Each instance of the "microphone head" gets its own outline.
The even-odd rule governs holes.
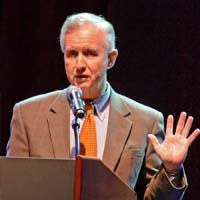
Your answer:
[[[85,114],[85,104],[83,100],[82,99],[82,90],[79,88],[75,86],[71,86],[67,91],[67,98],[70,104],[70,106],[72,110],[75,117],[79,118],[83,118]]]
[[[71,85],[69,89],[68,87],[67,94],[67,98],[70,102],[71,100],[71,94],[75,92],[78,92],[81,98],[82,98],[82,91],[79,87],[75,86],[72,85],[72,87]]]

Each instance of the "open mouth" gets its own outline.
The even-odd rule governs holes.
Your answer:
[[[77,81],[80,82],[86,81],[89,77],[85,75],[77,75],[76,78]]]

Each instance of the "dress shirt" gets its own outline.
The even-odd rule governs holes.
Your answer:
[[[103,157],[103,155],[105,144],[106,139],[108,122],[109,112],[109,107],[110,89],[110,85],[107,81],[107,85],[105,93],[93,101],[93,102],[95,109],[94,113],[95,115],[96,128],[97,140],[97,158],[102,159]],[[75,140],[74,131],[72,127],[72,121],[74,118],[74,116],[72,110],[70,110],[70,121],[71,125],[70,132],[70,158],[73,159],[75,158]],[[79,134],[82,127],[85,118],[81,119],[79,119],[80,125]]]

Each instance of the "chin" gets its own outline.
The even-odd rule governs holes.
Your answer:
[[[91,87],[90,86],[91,84],[87,82],[83,81],[75,81],[72,83],[78,87],[83,88]]]
[[[81,88],[81,90],[86,91],[90,91],[91,89],[91,85],[90,85],[83,83],[81,84],[77,84],[77,87]]]

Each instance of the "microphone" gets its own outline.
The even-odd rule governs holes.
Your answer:
[[[83,100],[82,99],[82,93],[81,89],[75,86],[72,86],[68,89],[67,94],[67,98],[69,102],[74,115],[77,118],[83,118],[85,114],[85,104]]]

